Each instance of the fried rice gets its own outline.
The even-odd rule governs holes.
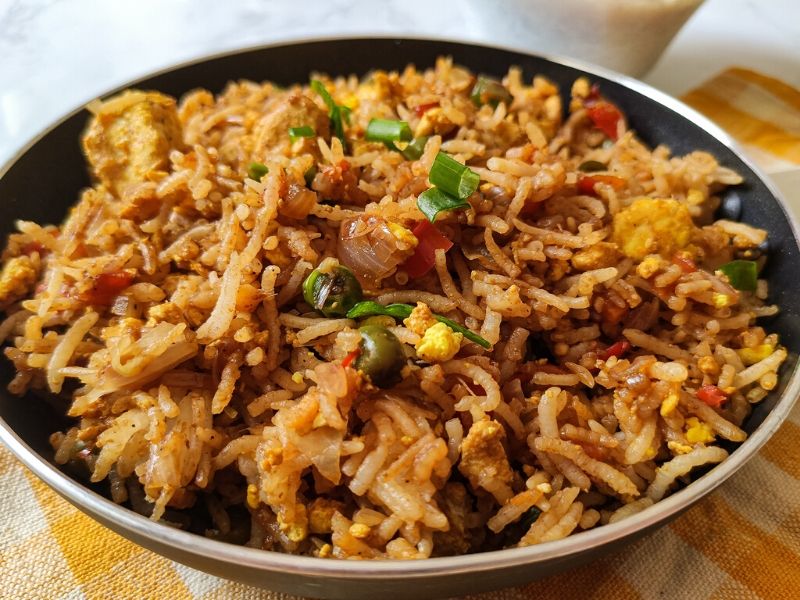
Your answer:
[[[51,436],[56,462],[108,482],[111,498],[155,519],[211,537],[274,551],[333,558],[423,558],[542,543],[623,519],[654,504],[686,481],[693,469],[725,461],[730,442],[742,442],[749,409],[774,388],[786,350],[756,320],[775,313],[762,278],[742,286],[724,267],[735,262],[763,268],[766,232],[715,215],[723,189],[742,180],[704,151],[676,157],[663,145],[651,150],[638,140],[618,108],[584,77],[574,82],[567,107],[554,84],[512,68],[487,98],[475,93],[476,76],[443,57],[429,71],[375,72],[363,79],[314,76],[324,89],[238,81],[216,96],[205,90],[191,91],[179,101],[158,92],[131,90],[88,107],[93,114],[82,141],[94,180],[60,226],[21,222],[6,246],[0,280],[1,336],[17,372],[8,389],[56,398],[75,426]],[[359,280],[361,301],[404,306],[404,316],[327,314],[307,298],[303,282],[344,266]],[[442,211],[433,224],[417,203],[439,154],[450,156],[480,179],[463,207]],[[379,376],[363,359],[374,327],[401,353]],[[385,143],[365,138],[373,118],[406,123],[414,139]]]

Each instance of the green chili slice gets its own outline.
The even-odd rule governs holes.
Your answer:
[[[739,290],[746,291],[755,291],[757,284],[757,265],[755,261],[743,260],[735,260],[721,266],[719,269],[727,276],[732,287]]]

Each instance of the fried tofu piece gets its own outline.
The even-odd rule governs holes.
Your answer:
[[[301,138],[303,150],[316,156],[319,152],[317,145],[316,137],[320,136],[327,139],[330,135],[330,123],[328,114],[309,98],[299,93],[294,93],[276,104],[258,123],[255,130],[256,140],[253,159],[259,161],[263,161],[273,153],[286,154],[292,146],[289,134],[289,128],[308,126],[314,130],[316,136],[309,138]]]
[[[33,260],[27,255],[23,255],[8,260],[0,273],[0,305],[7,305],[25,296],[36,282],[39,275],[38,270],[34,264]]]
[[[157,92],[127,91],[99,105],[82,139],[84,151],[98,180],[117,197],[121,197],[129,186],[156,180],[165,173],[169,163],[169,151],[183,148],[182,128],[179,121],[175,99]]]
[[[630,258],[641,259],[650,254],[656,253],[668,258],[672,257],[674,253],[688,245],[696,228],[686,206],[674,199],[662,199],[643,197],[637,199],[629,206],[614,216],[613,224],[612,242],[616,243],[623,253]]]
[[[513,495],[511,484],[513,480],[513,472],[511,468],[502,442],[505,437],[505,430],[499,422],[492,420],[482,420],[473,424],[462,444],[459,470],[469,481],[473,488],[483,488],[492,494],[501,505]]]

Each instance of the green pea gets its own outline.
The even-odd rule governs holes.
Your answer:
[[[354,367],[368,377],[374,386],[382,388],[388,388],[394,386],[402,380],[401,370],[406,363],[406,359],[401,343],[395,335],[384,327],[376,325],[367,325],[358,329],[361,335],[360,352],[354,363]]]
[[[607,170],[607,165],[599,161],[593,160],[589,160],[584,162],[579,165],[578,169],[583,172],[594,172],[603,171]]]
[[[322,272],[318,269],[313,270],[303,283],[303,295],[306,302],[327,317],[338,316],[345,316],[350,309],[357,303],[362,300],[363,294],[361,286],[354,274],[346,267],[339,265],[329,271]]]

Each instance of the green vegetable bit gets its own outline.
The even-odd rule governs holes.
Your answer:
[[[416,138],[415,138],[404,148],[399,153],[407,160],[412,161],[419,160],[423,153],[429,136],[421,136]]]
[[[371,119],[367,127],[365,135],[365,140],[382,142],[387,145],[390,149],[396,149],[393,142],[399,141],[404,142],[411,141],[413,134],[407,122],[398,120],[380,119]]]
[[[364,373],[376,387],[387,388],[394,386],[402,380],[401,370],[406,363],[406,357],[401,343],[395,335],[384,327],[377,325],[367,325],[360,328],[361,340],[359,346],[360,352],[354,363],[355,369]]]
[[[464,200],[475,192],[479,184],[480,179],[477,173],[460,163],[444,152],[439,152],[435,158],[429,174],[430,183],[448,194]]]
[[[413,306],[406,304],[397,303],[391,304],[385,306],[373,301],[362,301],[353,306],[351,310],[347,312],[347,317],[353,319],[363,318],[378,315],[384,315],[392,317],[398,320],[402,320],[408,318],[413,310]],[[465,327],[441,315],[433,314],[434,318],[439,322],[443,323],[448,326],[452,330],[462,334],[465,338],[487,349],[491,348],[491,344],[486,340]]]
[[[303,297],[307,303],[327,317],[344,316],[362,299],[363,295],[361,286],[354,274],[346,267],[339,265],[329,272],[322,272],[318,269],[314,269],[306,278],[303,283]]]
[[[501,101],[510,104],[513,98],[509,91],[499,82],[488,77],[483,76],[479,76],[470,94],[470,98],[477,107],[486,104],[496,107]]]
[[[417,206],[430,222],[434,224],[440,212],[469,208],[470,206],[468,202],[446,193],[438,188],[433,187],[420,194],[417,199]]]
[[[254,162],[249,165],[247,175],[251,179],[260,182],[263,177],[270,171],[267,166],[261,163]]]
[[[727,277],[732,287],[742,291],[755,291],[757,286],[758,269],[755,261],[743,260],[735,260],[721,266],[719,270],[723,272]]]
[[[321,96],[329,111],[329,115],[331,126],[335,136],[339,138],[346,149],[346,140],[344,132],[343,118],[349,125],[350,109],[336,104],[332,97],[320,80],[312,80],[310,84],[311,89]]]
[[[589,160],[582,163],[578,166],[578,170],[582,172],[590,172],[607,171],[607,165],[599,161],[593,160]]]
[[[530,528],[537,520],[542,513],[540,509],[534,506],[526,512],[520,522],[526,532],[527,532]]]
[[[312,183],[318,172],[316,165],[312,165],[304,174],[304,179],[307,186],[310,187]]]
[[[301,126],[299,127],[292,127],[288,130],[290,139],[293,144],[296,141],[301,138],[307,138],[315,136],[315,131],[312,127],[308,126]]]

